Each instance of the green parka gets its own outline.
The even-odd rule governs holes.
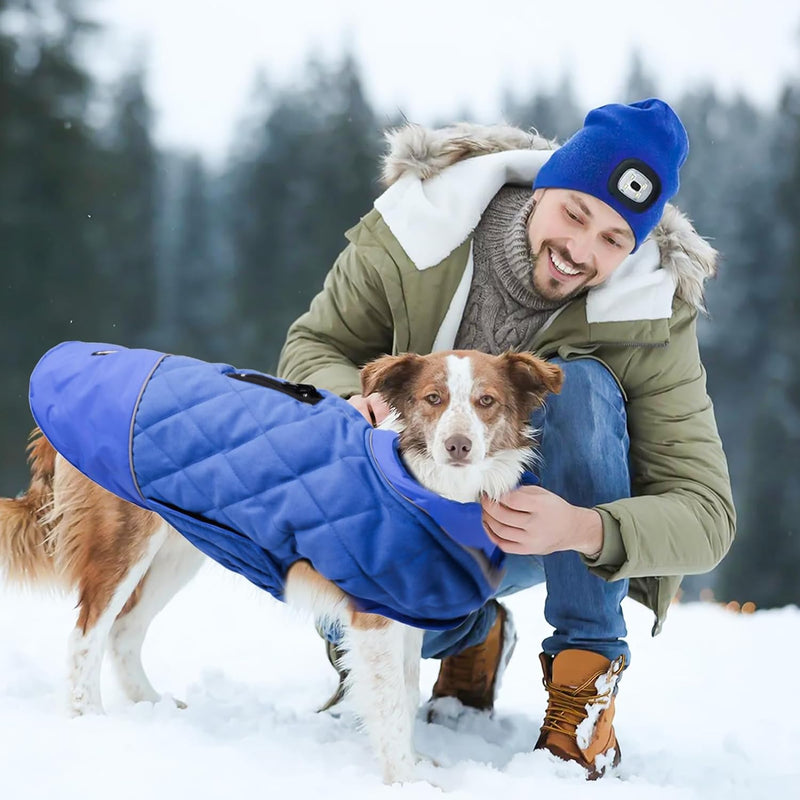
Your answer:
[[[702,284],[715,271],[715,252],[670,205],[655,232],[605,283],[556,312],[524,348],[545,357],[595,358],[615,375],[626,400],[634,497],[598,506],[604,528],[604,545],[597,559],[585,560],[590,569],[607,580],[631,578],[630,594],[656,612],[653,634],[658,633],[683,575],[711,570],[726,553],[734,536],[735,516],[728,473],[698,350],[696,321],[702,302]],[[471,236],[483,210],[499,188],[506,183],[529,185],[554,145],[538,137],[512,128],[463,126],[433,132],[411,125],[394,133],[383,175],[389,187],[366,216],[346,234],[349,241],[308,310],[290,328],[277,371],[282,377],[327,388],[346,397],[360,391],[359,366],[383,353],[428,352],[452,347],[472,277]]]

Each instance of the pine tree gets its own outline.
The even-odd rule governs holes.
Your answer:
[[[15,23],[13,36],[0,24],[0,247],[2,263],[0,313],[6,338],[0,355],[3,383],[0,392],[0,465],[1,495],[21,487],[26,472],[23,455],[26,432],[31,426],[26,400],[28,375],[44,349],[63,339],[82,335],[78,322],[83,307],[99,307],[99,286],[92,278],[97,267],[92,220],[94,178],[98,149],[85,119],[93,82],[79,64],[77,49],[94,28],[82,18],[78,0],[62,0],[32,4],[19,0],[0,0],[0,22],[13,12]]]
[[[131,346],[148,343],[154,323],[157,291],[156,276],[156,212],[159,187],[158,155],[152,140],[152,111],[144,88],[145,74],[142,66],[137,65],[121,78],[114,93],[110,119],[102,135],[104,145],[102,178],[98,181],[97,192],[101,200],[95,214],[101,260],[99,271],[107,288],[103,310],[96,324],[116,340]]]
[[[215,203],[219,206],[224,202],[213,195],[214,183],[199,156],[172,153],[163,157],[160,215],[163,221],[159,233],[158,274],[157,287],[158,305],[157,336],[160,347],[187,353],[211,360],[230,359],[235,335],[232,324],[234,296],[233,272],[221,250],[221,232],[217,214],[212,209]]]
[[[697,229],[719,252],[719,277],[707,283],[708,316],[701,315],[698,324],[702,357],[708,373],[708,387],[727,457],[738,514],[745,514],[749,500],[747,488],[752,474],[752,438],[754,413],[764,363],[762,351],[775,285],[755,278],[766,264],[774,265],[777,259],[774,237],[762,233],[771,229],[775,208],[775,163],[768,155],[775,136],[775,115],[764,113],[742,97],[724,100],[710,87],[692,90],[677,103],[677,109],[690,135],[690,154],[681,172],[681,189],[674,202],[692,219]],[[686,581],[686,588],[713,586],[728,567],[728,559],[712,575]],[[765,152],[765,158],[753,158],[754,146]],[[743,381],[742,370],[746,363],[750,378]],[[728,592],[720,583],[715,591]]]
[[[623,97],[621,102],[632,103],[647,99],[647,98],[660,96],[658,85],[655,77],[649,70],[640,52],[636,51],[632,56]]]
[[[746,501],[740,515],[739,534],[729,557],[722,563],[721,588],[727,598],[754,600],[760,607],[800,603],[800,585],[796,576],[800,559],[800,482],[797,478],[797,465],[800,461],[800,367],[797,342],[800,338],[800,228],[796,225],[800,215],[800,83],[795,83],[783,92],[777,128],[779,135],[773,152],[763,147],[762,155],[772,155],[774,202],[767,205],[773,212],[768,226],[756,228],[755,240],[764,244],[767,255],[753,262],[746,281],[755,296],[768,297],[763,329],[758,338],[756,360],[741,359],[740,382],[755,385],[749,442],[752,449],[752,466],[744,493]],[[766,202],[765,194],[754,191],[749,196],[751,208]]]
[[[571,77],[568,73],[553,91],[539,90],[527,99],[516,99],[509,94],[503,104],[503,114],[511,123],[527,128],[534,128],[538,133],[546,138],[563,142],[580,128],[584,116],[578,106]]]
[[[348,56],[338,67],[330,68],[316,61],[309,64],[304,84],[271,94],[264,87],[260,102],[269,109],[251,140],[240,144],[230,178],[232,189],[228,204],[232,236],[239,269],[237,284],[245,356],[264,368],[273,370],[289,324],[306,309],[339,251],[347,244],[342,234],[364,214],[377,194],[376,169],[381,139],[375,117],[364,95],[358,68],[353,58]]]

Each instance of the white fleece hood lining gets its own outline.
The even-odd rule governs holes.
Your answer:
[[[464,314],[474,271],[473,250],[471,243],[467,262],[464,273],[454,294],[445,316],[432,346],[432,352],[452,349]]]
[[[404,174],[375,201],[375,206],[393,234],[417,268],[423,270],[438,264],[471,235],[490,201],[504,184],[530,186],[551,152],[540,150],[512,150],[473,157],[456,163],[426,181],[411,172]],[[659,249],[654,241],[648,237],[637,252],[628,257],[604,284],[589,290],[587,297],[587,321],[593,323],[670,318],[676,286],[673,276],[661,267]],[[466,302],[472,275],[472,253],[470,249],[468,268],[452,300],[435,345],[445,347],[454,340]],[[443,331],[452,329],[452,338]]]

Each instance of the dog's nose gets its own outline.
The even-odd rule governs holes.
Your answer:
[[[448,437],[444,444],[449,456],[452,461],[464,461],[468,459],[472,447],[472,443],[470,439],[463,435],[459,434]]]

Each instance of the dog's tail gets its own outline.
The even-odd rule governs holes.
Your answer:
[[[58,581],[58,572],[54,559],[48,515],[52,507],[53,493],[53,479],[57,452],[37,427],[31,434],[28,447],[31,481],[27,492],[15,498],[0,498],[0,569],[12,582],[33,584]]]

